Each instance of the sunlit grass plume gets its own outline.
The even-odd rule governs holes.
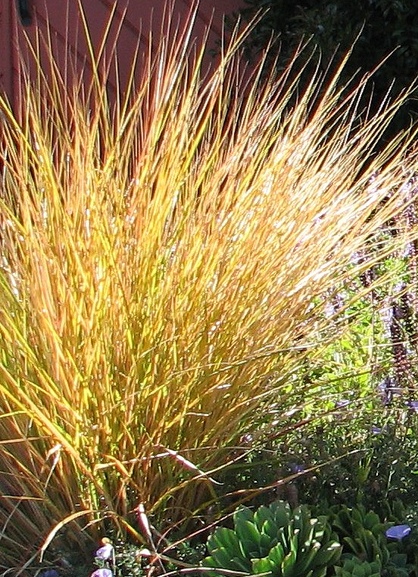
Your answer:
[[[383,104],[378,117],[360,120],[361,83],[350,91],[339,92],[336,76],[321,84],[319,73],[301,93],[297,80],[289,85],[285,77],[262,82],[261,64],[251,74],[239,72],[239,35],[225,48],[216,67],[202,78],[200,67],[205,48],[195,51],[188,31],[163,38],[155,52],[139,47],[140,79],[112,101],[106,90],[106,65],[91,53],[92,76],[65,81],[48,42],[49,66],[39,63],[36,82],[26,81],[21,95],[22,109],[15,114],[5,99],[1,101],[2,141],[0,292],[0,525],[0,563],[3,569],[21,566],[45,543],[56,553],[63,547],[81,548],[111,528],[149,545],[149,535],[138,508],[161,529],[204,513],[202,506],[224,490],[215,483],[217,470],[235,457],[243,435],[270,434],[270,409],[274,406],[274,434],[285,428],[296,400],[312,398],[311,384],[295,392],[289,378],[319,344],[316,337],[326,326],[320,300],[348,275],[355,276],[369,264],[353,264],[352,255],[361,249],[379,227],[404,208],[403,185],[415,170],[415,156],[407,151],[412,135],[405,134],[379,153],[371,153],[401,102]],[[373,259],[392,249],[386,243],[373,252]]]

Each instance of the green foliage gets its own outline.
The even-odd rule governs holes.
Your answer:
[[[392,512],[387,514],[385,521],[373,510],[367,510],[364,506],[360,505],[349,507],[342,505],[332,507],[329,512],[331,526],[338,536],[342,545],[342,562],[336,572],[341,575],[353,564],[352,568],[353,574],[360,574],[361,570],[356,568],[359,563],[364,563],[365,571],[370,571],[369,564],[377,563],[381,570],[380,574],[386,577],[392,576],[405,577],[416,575],[417,548],[418,546],[416,526],[404,506],[398,500],[394,505]],[[412,531],[406,536],[399,539],[389,539],[386,535],[386,531],[394,525],[409,525]]]
[[[147,559],[142,560],[139,547],[128,543],[122,543],[115,546],[115,564],[117,568],[116,573],[118,577],[145,577],[146,573]]]
[[[328,568],[336,563],[340,555],[340,546],[331,533],[326,517],[312,518],[307,507],[301,506],[293,510],[283,501],[277,501],[267,506],[261,506],[254,512],[245,507],[239,508],[234,515],[234,529],[223,527],[217,528],[209,538],[207,544],[209,555],[202,562],[203,567],[209,567],[247,572],[253,574],[264,574],[274,577],[324,577]],[[215,571],[210,575],[223,574]]]
[[[335,568],[335,573],[336,577],[381,577],[381,564],[378,560],[370,562],[368,561],[362,560],[356,557],[352,557],[344,560],[344,561],[341,567],[337,566]]]
[[[383,566],[387,565],[390,555],[386,545],[385,530],[389,525],[381,522],[379,516],[373,511],[366,511],[365,507],[361,505],[350,508],[344,505],[331,508],[330,524],[339,537],[340,541],[343,545],[344,552],[348,552],[356,556],[360,560],[370,563],[377,561]]]
[[[400,502],[395,502],[392,511],[383,522],[377,513],[362,506],[348,507],[344,505],[337,505],[327,509],[322,507],[322,513],[327,513],[317,518],[325,531],[327,538],[321,531],[315,536],[323,541],[332,535],[333,542],[328,549],[327,555],[330,559],[327,573],[341,577],[370,577],[376,575],[386,577],[411,577],[417,575],[417,552],[418,544],[416,526],[411,522],[412,530],[408,535],[398,539],[389,539],[386,535],[386,530],[394,525],[409,523],[411,518],[406,510]],[[234,514],[234,529],[219,528],[209,537],[207,545],[210,556],[203,560],[203,566],[220,570],[209,573],[213,575],[222,575],[222,569],[257,575],[258,569],[268,575],[282,576],[286,573],[284,567],[273,565],[285,559],[287,551],[295,551],[297,560],[301,553],[297,548],[303,541],[303,530],[298,533],[299,524],[292,522],[292,513],[297,516],[303,511],[303,520],[306,526],[316,527],[307,504],[299,507],[293,511],[287,503],[278,500],[268,507],[261,506],[254,512],[247,508],[239,508]],[[314,536],[305,541],[305,554],[311,561],[313,567],[323,547],[315,547]],[[300,565],[296,562],[286,569],[292,574],[311,575],[308,567],[299,573]],[[315,571],[324,576],[323,567],[316,566]],[[275,555],[278,548],[281,555]],[[310,547],[306,550],[308,542]]]

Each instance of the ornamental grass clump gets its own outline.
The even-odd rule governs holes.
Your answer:
[[[32,51],[38,66],[36,81],[26,80],[19,113],[1,99],[2,144],[0,270],[0,566],[4,569],[31,564],[40,549],[62,559],[64,549],[90,551],[89,538],[97,540],[110,527],[115,535],[127,535],[151,549],[159,544],[150,522],[162,529],[199,517],[224,489],[216,483],[217,470],[237,457],[242,435],[271,433],[270,420],[275,419],[274,434],[303,422],[295,420],[296,398],[311,402],[319,394],[310,383],[304,391],[293,389],[291,378],[312,351],[320,351],[316,336],[326,328],[322,297],[343,281],[371,267],[372,263],[353,264],[352,258],[382,225],[404,209],[403,185],[415,171],[416,155],[408,149],[414,133],[404,134],[378,153],[370,154],[403,100],[384,102],[377,117],[363,118],[358,106],[364,83],[348,91],[338,89],[338,76],[322,81],[319,72],[301,92],[297,79],[287,84],[290,69],[280,78],[261,83],[262,62],[249,77],[239,69],[240,36],[235,35],[211,73],[200,74],[204,49],[195,50],[188,31],[164,36],[157,49],[140,58],[142,75],[112,102],[105,89],[110,67],[91,51],[92,77],[66,79],[48,41],[49,66],[42,65],[37,46]],[[373,263],[404,243],[403,231],[373,252]]]

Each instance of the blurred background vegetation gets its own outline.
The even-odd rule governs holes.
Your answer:
[[[341,83],[346,83],[355,75],[362,76],[378,67],[365,94],[365,104],[372,93],[375,111],[391,86],[393,95],[415,82],[418,65],[418,6],[414,0],[332,0],[245,0],[245,5],[239,14],[230,15],[229,25],[234,25],[239,17],[248,22],[260,15],[245,43],[246,57],[253,61],[273,43],[269,50],[268,61],[278,71],[284,70],[301,44],[311,41],[304,53],[304,60],[311,59],[306,72],[307,81],[317,65],[324,69],[328,68],[331,58],[336,64],[355,42],[351,56],[341,77]],[[415,92],[396,117],[387,138],[397,131],[406,127],[417,114],[418,108]],[[319,49],[312,55],[312,48]]]

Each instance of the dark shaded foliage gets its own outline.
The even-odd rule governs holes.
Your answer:
[[[355,75],[362,76],[378,67],[373,77],[373,86],[365,96],[363,106],[365,111],[369,109],[369,100],[372,95],[374,110],[384,98],[390,88],[393,95],[408,87],[415,81],[418,67],[418,4],[413,0],[360,0],[356,2],[349,0],[302,0],[298,2],[291,0],[245,0],[246,6],[241,12],[240,17],[249,22],[261,10],[264,15],[254,28],[245,46],[246,56],[253,61],[273,41],[273,46],[269,54],[269,64],[279,72],[284,69],[300,44],[310,39],[310,45],[305,51],[301,61],[310,59],[313,47],[318,49],[311,59],[306,71],[306,79],[310,78],[313,70],[318,64],[325,72],[332,58],[335,66],[355,43],[352,54],[342,76],[342,82],[346,83]],[[388,136],[408,126],[418,112],[418,104],[414,96],[398,115],[391,127]],[[231,17],[231,22],[237,18],[236,14]]]

